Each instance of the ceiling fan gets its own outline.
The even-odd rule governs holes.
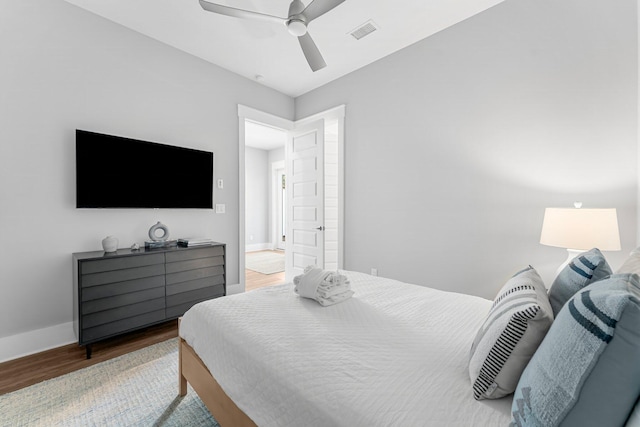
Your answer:
[[[297,37],[306,59],[313,72],[324,68],[326,64],[319,50],[311,37],[307,31],[307,27],[310,22],[326,13],[346,0],[313,0],[309,5],[305,7],[301,0],[293,0],[290,5],[287,18],[283,18],[275,16],[213,3],[203,0],[199,0],[201,6],[204,10],[233,17],[266,21],[285,25],[290,34]]]

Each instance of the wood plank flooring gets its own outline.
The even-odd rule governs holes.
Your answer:
[[[268,286],[285,283],[285,272],[276,273],[270,274],[263,274],[250,270],[246,270],[245,283],[245,291],[249,291],[255,289],[263,287]]]
[[[99,342],[93,344],[92,358],[87,360],[85,349],[77,344],[71,344],[60,347],[0,364],[0,395],[7,393],[99,363],[119,356],[178,336],[177,320],[174,320]],[[246,291],[285,282],[285,272],[266,275],[246,269]]]
[[[245,291],[249,291],[255,289],[261,288],[262,287],[285,283],[285,271],[271,274],[264,274],[247,269],[245,271]],[[257,252],[274,252],[270,250],[266,250],[265,251],[261,251]]]
[[[137,331],[92,344],[93,350],[92,358],[87,360],[84,346],[80,347],[77,343],[67,345],[0,364],[0,395],[13,391],[105,361],[110,359],[178,336],[177,320],[173,320]]]

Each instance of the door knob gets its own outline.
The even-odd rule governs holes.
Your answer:
[[[320,227],[316,227],[316,230],[322,231],[326,228],[323,226],[318,226]]]

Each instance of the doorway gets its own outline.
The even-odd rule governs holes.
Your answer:
[[[344,202],[344,127],[345,105],[340,106],[295,122],[244,106],[238,105],[239,125],[239,251],[240,284],[228,286],[228,293],[238,293],[249,289],[245,274],[247,248],[255,250],[260,248],[256,235],[247,225],[246,219],[254,214],[250,206],[255,201],[247,199],[247,168],[247,157],[256,154],[246,144],[247,123],[255,124],[287,133],[287,139],[291,144],[294,129],[299,129],[318,120],[324,120],[326,124],[323,131],[329,140],[327,156],[331,163],[326,169],[330,175],[325,180],[330,187],[323,187],[331,200],[322,199],[323,212],[327,220],[322,226],[322,230],[327,227],[327,233],[322,233],[321,238],[330,240],[330,244],[325,246],[324,258],[328,261],[321,267],[333,269],[343,268],[344,257],[343,230]],[[291,226],[293,217],[292,198],[287,192],[287,186],[292,185],[287,178],[288,167],[292,167],[285,158],[281,167],[274,162],[271,176],[273,201],[270,205],[271,212],[270,241],[274,245],[264,250],[277,250],[283,247],[287,250],[294,240],[287,231]],[[286,277],[283,281],[291,282],[294,277]]]
[[[245,291],[285,282],[285,241],[286,227],[282,224],[286,217],[285,203],[287,198],[283,196],[283,185],[286,181],[285,166],[285,146],[287,134],[285,130],[280,129],[247,119],[245,123],[245,280]]]

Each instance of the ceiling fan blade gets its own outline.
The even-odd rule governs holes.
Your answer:
[[[311,21],[328,12],[345,1],[346,0],[313,0],[304,10],[302,13],[307,19],[307,22],[311,22]]]
[[[207,11],[229,16],[238,18],[260,20],[282,24],[286,24],[286,20],[287,19],[271,15],[231,7],[208,2],[203,0],[198,1],[202,8]]]
[[[302,36],[298,37],[299,42],[306,59],[313,72],[317,71],[327,66],[319,50],[311,37],[308,32]]]

